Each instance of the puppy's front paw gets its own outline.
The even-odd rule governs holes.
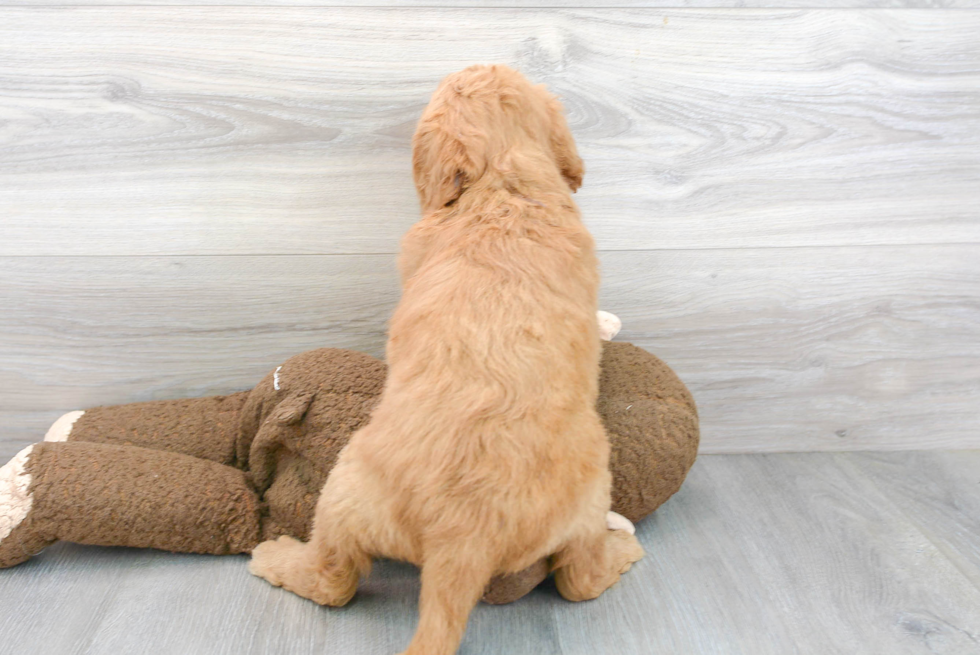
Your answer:
[[[283,586],[284,576],[298,556],[304,544],[289,536],[282,536],[277,539],[260,543],[253,551],[248,567],[249,572],[266,580],[274,586]]]

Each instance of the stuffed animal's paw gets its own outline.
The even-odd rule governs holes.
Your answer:
[[[625,517],[613,511],[608,511],[606,518],[606,522],[608,530],[622,530],[627,532],[631,535],[635,535],[635,527],[631,521]]]
[[[55,421],[48,430],[44,438],[45,442],[63,442],[68,440],[75,422],[86,412],[79,410],[65,413]]]
[[[599,327],[600,338],[604,341],[609,341],[617,335],[622,326],[622,321],[612,313],[601,310],[597,312],[597,320]]]
[[[43,538],[24,522],[31,512],[33,504],[33,496],[30,491],[32,478],[26,467],[34,447],[33,445],[22,450],[10,461],[0,468],[0,568],[10,567],[25,561],[49,544],[50,540]]]

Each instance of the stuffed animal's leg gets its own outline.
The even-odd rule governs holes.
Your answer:
[[[234,466],[236,459],[236,449],[241,413],[249,392],[241,392],[232,395],[134,403],[115,406],[96,407],[85,411],[75,411],[65,414],[52,425],[45,437],[45,442],[87,442],[139,447],[188,455]]]
[[[0,568],[17,565],[54,541],[64,540],[87,544],[159,548],[172,551],[218,554],[248,552],[259,542],[259,501],[240,470],[190,456],[134,447],[70,441],[65,443],[44,442],[28,447],[0,470]]]
[[[28,464],[34,446],[29,446],[21,451],[10,461],[0,468],[0,568],[12,566],[25,560],[51,543],[46,537],[23,525],[33,507],[33,497],[31,490],[33,480]]]

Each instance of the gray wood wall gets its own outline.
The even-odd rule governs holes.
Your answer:
[[[677,370],[701,404],[704,452],[980,447],[980,12],[971,1],[655,2],[591,0],[581,9],[553,0],[519,11],[512,2],[399,1],[319,3],[233,2],[82,0],[52,6],[33,0],[0,0],[0,461],[39,437],[59,412],[90,406],[246,389],[290,354],[325,345],[382,353],[386,319],[398,298],[394,261],[398,238],[418,215],[409,166],[413,125],[441,76],[475,62],[507,62],[561,94],[588,170],[578,201],[603,253],[602,307],[624,318],[623,338],[655,352]]]

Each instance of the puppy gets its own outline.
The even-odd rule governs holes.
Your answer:
[[[318,502],[311,540],[306,544],[284,536],[256,547],[249,569],[266,580],[324,605],[347,604],[375,556],[406,560],[422,567],[418,629],[405,655],[451,655],[459,646],[469,614],[493,575],[517,572],[550,554],[559,592],[569,600],[594,599],[644,554],[637,540],[626,530],[607,530],[606,517],[610,504],[609,445],[596,410],[600,345],[596,316],[599,277],[593,243],[570,196],[581,184],[583,167],[557,99],[505,66],[474,66],[444,79],[424,112],[413,140],[413,171],[424,217],[403,237],[399,262],[404,293],[390,323],[386,354],[389,370],[385,389],[369,423],[352,437],[326,482]]]

